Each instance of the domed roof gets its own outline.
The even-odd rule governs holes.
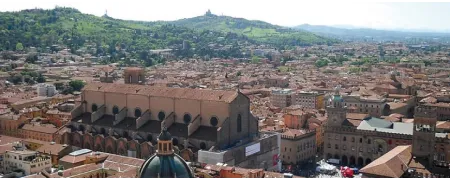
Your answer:
[[[140,178],[194,178],[193,174],[190,168],[186,162],[179,156],[175,154],[168,156],[162,156],[154,155],[146,161],[143,165],[140,170]]]
[[[330,100],[330,101],[339,102],[343,102],[343,100],[341,96],[339,95],[335,95],[331,97]]]

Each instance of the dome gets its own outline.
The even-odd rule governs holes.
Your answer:
[[[158,142],[156,154],[151,157],[147,160],[144,163],[140,169],[139,173],[139,177],[144,178],[193,178],[194,176],[190,168],[186,162],[181,157],[174,153],[175,149],[173,145],[172,138],[166,127],[163,127],[161,132],[158,138]]]
[[[341,96],[339,95],[335,95],[331,97],[331,101],[336,102],[343,102],[343,100]]]
[[[193,174],[190,168],[186,162],[179,156],[175,154],[168,156],[162,156],[154,155],[146,161],[143,165],[140,170],[140,178],[194,178]]]

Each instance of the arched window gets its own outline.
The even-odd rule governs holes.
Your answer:
[[[158,119],[162,121],[165,119],[165,113],[162,111],[161,110],[158,114]]]
[[[191,121],[191,115],[190,115],[187,113],[186,113],[183,118],[184,122],[184,123],[189,124]]]
[[[218,121],[217,117],[211,117],[210,122],[211,125],[213,126],[217,126],[218,125]]]
[[[335,144],[335,149],[339,149],[339,148],[338,144]]]
[[[363,139],[361,137],[359,141],[360,141],[361,144],[363,141]]]
[[[129,79],[130,84],[132,81],[132,76],[130,74]]]
[[[92,112],[98,111],[97,110],[98,108],[96,104],[92,104],[91,108]]]
[[[346,137],[344,135],[343,140],[344,141],[346,141]]]
[[[138,108],[136,108],[134,114],[136,118],[140,117],[142,114],[140,113],[142,113],[140,109]]]
[[[119,113],[119,108],[116,106],[114,106],[112,110],[112,111],[114,115]]]
[[[242,121],[241,116],[242,115],[238,114],[237,121],[237,132],[241,132],[242,130]]]
[[[369,138],[367,142],[369,144],[371,144],[371,140]]]

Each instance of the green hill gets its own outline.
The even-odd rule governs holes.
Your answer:
[[[299,45],[321,44],[335,42],[335,40],[320,37],[308,32],[285,28],[258,21],[251,21],[243,19],[211,15],[169,22],[147,22],[120,20],[105,16],[99,17],[92,15],[84,14],[73,8],[56,8],[51,10],[35,9],[25,10],[17,12],[0,12],[0,50],[21,50],[22,48],[35,47],[41,52],[50,49],[54,45],[63,45],[71,49],[73,53],[80,53],[76,50],[84,51],[97,56],[110,56],[108,63],[132,59],[143,60],[143,64],[150,65],[159,60],[149,56],[148,50],[170,48],[175,50],[175,55],[179,57],[207,56],[212,57],[243,57],[245,46],[250,45],[267,44],[282,48],[286,46]]]
[[[79,49],[89,47],[96,49],[93,55],[111,55],[113,60],[130,57],[131,58],[146,59],[149,49],[161,49],[166,48],[181,49],[175,54],[185,57],[189,57],[195,54],[202,56],[208,55],[214,57],[239,56],[243,54],[239,50],[239,46],[256,43],[244,36],[231,33],[226,33],[210,31],[199,31],[184,27],[161,23],[153,22],[144,22],[120,20],[109,17],[99,17],[92,15],[84,14],[75,9],[69,8],[56,8],[51,10],[34,9],[15,12],[0,12],[0,46],[0,50],[16,50],[16,46],[19,42],[25,47],[36,47],[39,49],[44,49],[53,45],[65,45],[70,48],[74,52]],[[226,51],[218,51],[209,46],[212,44],[219,47],[228,45],[232,46]],[[190,47],[188,50],[182,50],[183,41]]]
[[[208,13],[206,15],[169,22],[177,25],[202,30],[210,30],[224,32],[231,32],[243,35],[262,43],[267,43],[277,45],[287,45],[291,46],[296,45],[306,45],[319,44],[334,43],[338,40],[322,37],[306,31],[288,28],[271,24],[261,21],[253,21],[240,18],[235,18],[227,16],[219,16]]]

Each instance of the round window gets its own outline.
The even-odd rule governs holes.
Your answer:
[[[138,108],[136,108],[134,113],[136,118],[140,117],[141,115],[141,110]]]
[[[113,114],[118,114],[119,112],[119,108],[116,106],[114,106],[112,110],[113,112]]]
[[[165,113],[162,111],[158,113],[158,119],[162,121],[163,120],[165,119]]]
[[[191,116],[189,114],[185,114],[183,118],[184,122],[187,124],[189,124],[191,121]]]
[[[92,104],[92,108],[91,106],[92,113],[93,112],[97,111],[98,108],[96,104]]]
[[[218,125],[218,121],[217,117],[211,117],[210,122],[211,125],[213,126],[217,126]]]

